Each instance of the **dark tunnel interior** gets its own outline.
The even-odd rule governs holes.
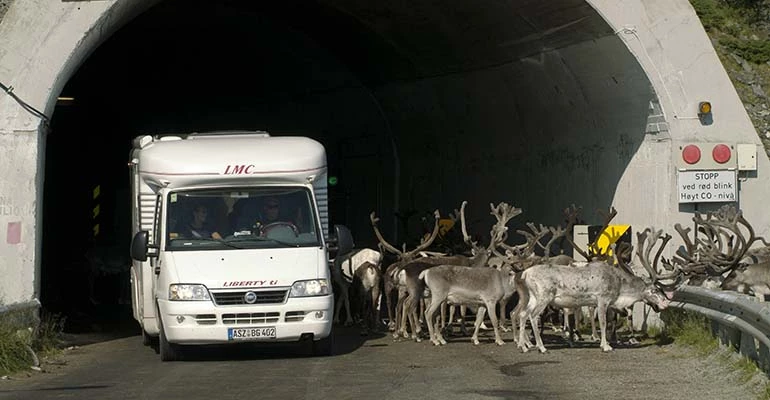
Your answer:
[[[56,107],[46,141],[41,296],[45,308],[68,315],[71,330],[88,330],[100,307],[126,306],[119,293],[128,276],[115,273],[128,263],[130,232],[130,196],[127,164],[132,138],[145,134],[167,134],[236,129],[269,131],[272,135],[310,136],[326,145],[330,175],[338,178],[338,185],[330,187],[331,222],[349,225],[360,247],[376,244],[367,216],[373,210],[382,217],[382,232],[399,243],[417,241],[425,225],[419,219],[438,207],[445,216],[466,199],[478,206],[469,211],[472,231],[482,237],[489,229],[488,203],[506,201],[531,212],[526,221],[560,223],[559,209],[571,203],[603,207],[610,204],[616,183],[642,139],[652,88],[634,58],[597,13],[584,0],[562,0],[546,3],[526,1],[432,4],[372,5],[365,1],[285,1],[281,2],[166,0],[143,13],[106,40],[85,60],[59,95],[75,98]],[[101,273],[94,273],[86,255],[103,252]],[[544,182],[567,182],[557,200]],[[604,67],[596,67],[595,59],[602,57]]]

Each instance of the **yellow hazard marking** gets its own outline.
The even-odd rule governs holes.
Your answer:
[[[439,219],[439,234],[442,235],[446,234],[454,225],[455,222],[451,219],[448,218],[444,219]]]
[[[100,213],[100,205],[97,204],[93,209],[92,211],[93,215],[93,218],[97,218]]]
[[[453,227],[455,223],[452,219],[446,218],[444,219],[439,219],[439,236],[443,236]],[[432,231],[424,234],[423,238],[423,242],[424,241],[431,237]]]
[[[595,247],[591,249],[595,254],[606,254],[611,256],[612,252],[609,247],[614,243],[616,243],[621,236],[627,232],[631,225],[609,225],[606,229],[599,234]]]
[[[95,224],[92,229],[93,229],[93,236],[98,236],[100,231],[100,226],[99,224]]]
[[[92,191],[92,198],[95,199],[100,196],[100,185],[98,185],[94,187]]]

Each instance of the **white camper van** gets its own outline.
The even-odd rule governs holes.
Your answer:
[[[143,330],[145,344],[156,342],[163,362],[180,359],[184,345],[240,343],[251,341],[269,342],[312,341],[314,354],[327,355],[332,353],[333,296],[329,268],[326,149],[319,143],[306,137],[273,137],[263,132],[209,132],[175,136],[141,136],[135,139],[129,161],[133,203],[132,211],[133,227],[131,280],[133,313]],[[348,252],[352,245],[350,233],[344,226],[335,226],[334,240],[340,253]]]

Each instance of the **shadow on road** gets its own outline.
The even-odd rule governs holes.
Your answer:
[[[184,361],[203,361],[250,360],[271,359],[304,358],[313,356],[311,342],[290,342],[262,343],[258,342],[234,344],[195,346],[184,346]],[[358,328],[352,327],[335,326],[333,333],[334,337],[333,356],[338,356],[351,353],[361,347],[365,346],[367,341],[381,338],[385,333],[373,333],[363,336]]]
[[[76,311],[70,311],[62,315],[63,321],[63,328],[62,339],[64,347],[75,346],[81,346],[128,337],[141,335],[141,329],[133,317],[130,305],[110,304],[101,305],[92,305],[87,309]]]
[[[82,346],[135,336],[137,341],[141,341],[141,330],[138,324],[133,318],[130,305],[93,305],[87,312],[64,315],[63,347]],[[185,359],[193,361],[210,361],[307,357],[312,354],[312,345],[308,342],[296,342],[292,343],[246,343],[234,345],[185,346]],[[334,355],[348,354],[365,345],[367,341],[381,338],[386,334],[385,330],[379,331],[371,331],[363,335],[361,328],[356,326],[335,325],[333,332],[334,338]]]

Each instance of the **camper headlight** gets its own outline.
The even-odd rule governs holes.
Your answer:
[[[290,295],[292,297],[304,297],[328,295],[330,291],[327,279],[314,279],[310,280],[297,281],[292,285]]]
[[[206,287],[200,284],[171,284],[169,287],[169,300],[174,301],[210,301],[211,299],[210,295]]]

